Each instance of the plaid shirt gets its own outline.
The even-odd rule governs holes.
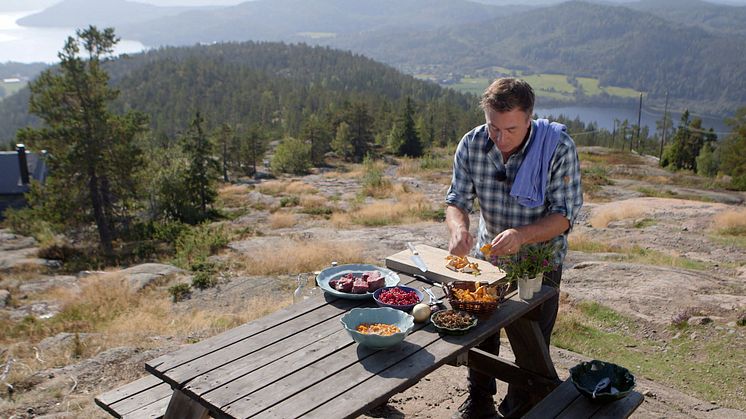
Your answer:
[[[535,122],[532,121],[528,140],[521,149],[510,156],[507,162],[503,162],[502,154],[489,138],[486,124],[475,128],[466,134],[459,143],[454,158],[453,178],[445,200],[447,204],[456,206],[468,213],[472,212],[474,199],[479,199],[480,219],[476,248],[474,254],[478,257],[484,257],[478,249],[483,245],[492,241],[496,235],[505,230],[533,223],[539,219],[553,213],[559,213],[566,217],[572,225],[583,203],[579,162],[574,142],[567,133],[563,133],[550,163],[547,186],[544,205],[534,208],[528,208],[520,205],[516,198],[509,196],[514,179],[523,160],[528,143],[534,140]],[[559,247],[554,262],[560,266],[567,252],[567,232],[551,240]]]

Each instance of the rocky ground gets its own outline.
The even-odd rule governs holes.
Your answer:
[[[565,304],[582,300],[593,300],[646,324],[645,333],[665,334],[673,316],[692,309],[714,321],[710,325],[737,336],[735,351],[746,351],[746,328],[735,325],[746,310],[746,259],[743,248],[711,238],[712,217],[729,209],[744,209],[745,194],[674,186],[660,180],[672,176],[649,162],[636,165],[619,165],[613,169],[614,184],[605,186],[596,199],[587,201],[572,234],[619,247],[633,246],[702,262],[706,268],[697,270],[628,262],[613,253],[569,252],[562,281]],[[188,336],[152,336],[148,343],[93,351],[90,357],[60,368],[43,369],[13,384],[14,401],[0,389],[0,417],[106,417],[92,402],[92,396],[143,375],[142,362],[209,335],[204,332]],[[247,187],[246,201],[256,209],[232,222],[233,227],[260,226],[265,234],[233,241],[217,258],[229,262],[236,257],[293,237],[308,243],[321,240],[357,241],[365,237],[364,258],[382,263],[385,257],[404,248],[407,241],[422,242],[443,248],[448,244],[445,228],[441,223],[422,222],[393,226],[339,229],[324,220],[300,214],[296,225],[271,231],[267,227],[270,210],[280,199]],[[18,320],[30,315],[43,319],[54,316],[60,310],[55,301],[42,291],[62,287],[75,290],[81,278],[94,273],[54,276],[54,263],[36,258],[35,241],[0,230],[0,315]],[[364,417],[419,417],[449,418],[466,396],[466,368],[445,366]],[[174,305],[173,310],[185,312],[207,304],[228,312],[258,292],[290,297],[292,276],[249,276],[230,272],[223,275],[217,287],[193,293],[192,298]],[[746,413],[696,398],[642,377],[638,377],[638,388],[647,398],[634,417],[701,418],[746,417]],[[124,274],[133,290],[190,280],[187,273],[167,265],[149,264],[128,269]],[[336,196],[341,207],[361,189],[355,178],[334,177],[319,173],[300,179],[328,197]],[[440,203],[445,189],[442,179],[396,176],[396,181]],[[634,217],[613,221],[603,228],[591,226],[593,216],[621,203],[642,209]],[[642,186],[668,189],[681,194],[708,195],[709,202],[645,197],[637,190]],[[562,377],[566,377],[568,368],[587,358],[582,355],[552,347],[552,356]],[[32,344],[40,357],[50,348],[70,346],[71,334],[60,334]],[[4,348],[0,348],[0,381],[5,380],[2,368],[7,359]],[[386,170],[390,176],[397,172],[393,165]],[[603,149],[588,149],[592,153],[604,153]],[[308,286],[306,293],[320,292]],[[640,229],[640,220],[647,220]]]

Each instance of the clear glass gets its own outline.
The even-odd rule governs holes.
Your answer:
[[[293,294],[293,304],[298,303],[304,299],[304,288],[308,282],[308,278],[307,274],[299,274],[296,280],[297,282],[297,287]]]

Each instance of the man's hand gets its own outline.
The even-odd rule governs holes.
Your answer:
[[[452,230],[449,242],[449,252],[456,256],[466,256],[474,245],[474,240],[466,227],[461,227]]]
[[[525,243],[522,233],[515,229],[507,229],[500,233],[492,240],[491,245],[492,246],[490,255],[502,256],[515,254],[519,251],[521,246]]]

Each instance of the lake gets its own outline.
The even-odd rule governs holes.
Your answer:
[[[636,106],[630,107],[613,107],[571,106],[562,106],[564,107],[537,108],[533,111],[540,117],[555,116],[563,115],[572,119],[578,118],[585,123],[596,122],[599,128],[604,128],[610,131],[614,130],[614,119],[622,120],[627,119],[630,125],[637,124],[638,111]],[[692,114],[692,117],[700,117],[703,121],[703,127],[708,130],[711,126],[716,132],[719,139],[724,138],[731,131],[722,118],[718,118]],[[663,112],[652,111],[643,107],[641,117],[641,126],[648,126],[651,135],[655,132],[656,126],[656,121],[662,120],[663,116]],[[674,126],[678,126],[681,116],[681,112],[670,112]],[[666,123],[671,126],[672,121],[670,120]]]
[[[67,37],[75,35],[75,28],[47,28],[25,27],[17,25],[16,20],[39,11],[30,11],[6,13],[0,13],[0,62],[14,61],[25,63],[38,62],[53,63],[59,61],[57,54],[63,47]],[[145,47],[141,42],[129,40],[120,40],[115,50],[115,54],[141,52]]]

